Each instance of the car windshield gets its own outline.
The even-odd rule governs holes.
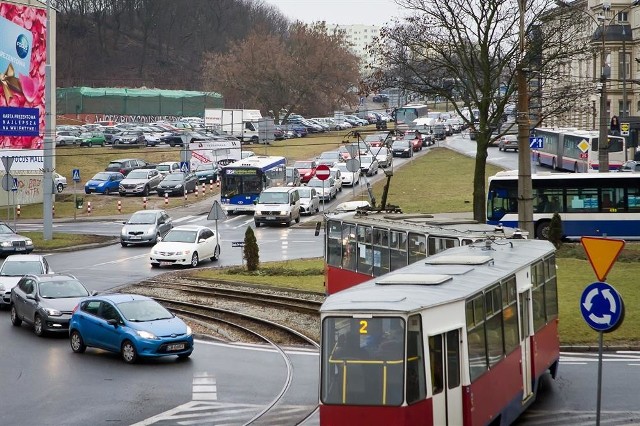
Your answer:
[[[164,178],[164,182],[183,182],[184,178],[184,174],[182,173],[172,173],[174,174],[169,174],[168,176]]]
[[[133,214],[127,223],[130,224],[155,224],[156,220],[156,214],[148,212],[139,212]]]
[[[92,133],[88,132],[85,132],[80,135],[81,138],[89,138],[93,137]]]
[[[258,203],[263,204],[288,204],[288,197],[289,199],[288,193],[284,192],[264,192],[260,195]]]
[[[111,168],[118,168],[118,169],[122,167],[122,163],[120,162],[112,162],[106,167]]]
[[[83,297],[89,296],[89,293],[85,287],[77,280],[70,279],[66,280],[46,281],[41,283],[39,287],[39,293],[41,297],[53,299]]]
[[[361,165],[362,164],[370,164],[373,162],[373,158],[369,156],[360,156]]]
[[[348,171],[346,165],[347,164],[338,164],[334,167],[337,169],[341,171],[342,172],[346,172]]]
[[[155,168],[159,171],[169,171],[171,169],[171,165],[169,164],[162,164],[160,165],[159,165]]]
[[[214,170],[214,164],[212,163],[210,164],[201,164],[197,166],[196,171],[207,171]]]
[[[5,224],[0,224],[0,234],[13,234],[14,232],[10,227]]]
[[[169,231],[162,241],[165,242],[194,243],[196,241],[197,231],[187,230],[171,229],[173,230]]]
[[[107,173],[101,172],[103,173],[97,173],[97,174],[93,176],[92,180],[101,181],[108,181],[111,175]]]
[[[300,188],[298,190],[300,198],[311,198],[311,189],[305,188]]]
[[[27,274],[43,274],[44,272],[41,262],[37,261],[5,260],[0,271],[0,275],[5,276],[21,276]]]
[[[337,151],[333,151],[329,152],[322,152],[319,158],[324,159],[337,159],[340,157],[340,153]]]
[[[134,322],[142,322],[169,319],[173,318],[173,315],[158,303],[152,300],[135,300],[133,301],[122,302],[117,305],[123,316],[128,320]]]
[[[329,186],[329,182],[327,181],[323,181],[319,179],[312,179],[308,182],[308,186],[312,187],[321,188],[326,188]]]
[[[407,141],[399,140],[393,141],[392,148],[397,149],[395,148],[400,148],[402,149],[407,148]]]
[[[129,179],[147,179],[148,175],[148,173],[147,171],[139,170],[134,170],[130,172],[127,177]]]

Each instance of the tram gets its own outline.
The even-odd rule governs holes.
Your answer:
[[[403,268],[329,296],[320,308],[321,318],[320,423],[324,426],[349,425],[387,426],[510,425],[535,399],[541,375],[549,373],[555,379],[559,361],[558,313],[555,249],[549,241],[520,239],[516,240],[489,240],[449,249]]]
[[[490,238],[521,238],[527,234],[514,228],[483,224],[470,219],[436,217],[426,214],[409,214],[368,211],[340,213],[327,217],[325,241],[325,282],[327,294],[331,294],[408,265],[446,249]]]

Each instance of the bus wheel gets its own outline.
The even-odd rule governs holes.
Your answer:
[[[537,239],[543,239],[547,240],[549,236],[550,222],[551,221],[546,220],[542,221],[537,224],[535,234]]]

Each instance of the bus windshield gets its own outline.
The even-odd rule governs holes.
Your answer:
[[[263,175],[261,171],[256,169],[233,169],[235,170],[228,170],[234,173],[225,173],[222,177],[222,187],[221,196],[228,198],[241,194],[247,194],[258,195],[262,190]]]

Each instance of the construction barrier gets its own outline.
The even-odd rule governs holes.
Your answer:
[[[196,199],[198,198],[198,187],[196,186],[194,194]]]

